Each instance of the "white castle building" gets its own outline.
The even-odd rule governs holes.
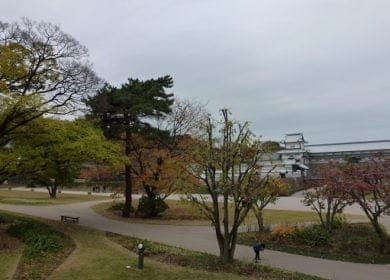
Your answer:
[[[341,161],[362,161],[379,154],[386,156],[390,156],[390,140],[363,141],[320,144],[316,144],[308,145],[303,136],[303,133],[293,133],[285,135],[285,139],[281,141],[282,149],[275,153],[265,155],[262,159],[262,174],[270,174],[274,176],[289,177],[302,177],[306,175],[312,165],[324,163],[332,160]]]

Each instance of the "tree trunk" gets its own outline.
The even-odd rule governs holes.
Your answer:
[[[47,187],[49,194],[50,198],[56,198],[57,192],[57,186],[49,186]]]
[[[233,262],[236,245],[238,227],[233,227],[229,233],[229,231],[225,232],[225,229],[223,233],[221,230],[224,229],[224,225],[219,225],[218,229],[216,226],[216,235],[220,252],[220,261],[224,264],[228,264],[232,262]]]
[[[326,230],[330,231],[333,225],[331,221],[332,202],[328,197],[327,202],[327,207],[326,211],[325,226]]]
[[[255,214],[257,220],[258,226],[258,231],[260,232],[264,232],[265,228],[264,227],[264,221],[262,209],[253,208],[253,210]]]
[[[223,264],[227,264],[230,263],[230,259],[229,248],[225,242],[222,252],[222,253],[220,257]]]
[[[236,247],[237,239],[237,235],[238,227],[233,230],[232,230],[230,238],[229,258],[229,262],[232,262],[233,260]]]
[[[375,231],[380,239],[380,247],[379,249],[381,253],[384,253],[386,251],[387,247],[387,235],[380,225],[378,220],[378,216],[374,216],[371,222],[375,230]]]
[[[228,240],[227,241],[225,237],[220,237],[223,239],[219,240],[218,239],[218,243],[220,251],[220,259],[223,264],[227,264],[231,262],[233,260],[233,256],[232,256]]]
[[[130,217],[130,213],[132,208],[132,188],[131,171],[131,167],[128,165],[126,165],[125,168],[125,203],[123,208],[122,215],[124,217]]]
[[[237,239],[231,236],[235,235],[231,233],[227,235],[229,236],[221,235],[217,236],[218,243],[220,251],[220,259],[223,264],[227,264],[233,262],[235,250],[236,240]],[[235,233],[236,236],[238,234],[236,233]]]
[[[130,217],[130,213],[132,208],[132,182],[131,167],[128,163],[126,166],[125,164],[125,203],[123,208],[122,215],[124,217]],[[127,130],[126,133],[125,152],[126,156],[129,156],[131,151],[130,148],[130,143],[131,139],[129,130],[128,132]]]
[[[153,187],[146,185],[148,186],[144,186],[145,193],[146,193],[148,197],[152,199],[156,199],[156,194],[153,189]]]

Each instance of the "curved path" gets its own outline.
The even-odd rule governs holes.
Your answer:
[[[76,215],[80,217],[80,224],[105,231],[109,231],[125,235],[139,237],[189,249],[201,251],[213,254],[218,254],[218,248],[214,233],[211,227],[203,226],[182,226],[166,225],[134,224],[126,223],[105,218],[95,213],[90,207],[95,204],[102,201],[94,201],[66,205],[44,206],[29,206],[0,204],[0,209],[56,220],[59,220],[60,215],[68,214],[71,215]],[[262,262],[267,265],[271,266],[318,276],[329,279],[346,280],[365,280],[369,279],[384,280],[390,279],[390,265],[383,265],[361,264],[327,260],[284,253],[270,250],[267,250],[262,253]],[[253,253],[251,248],[247,246],[238,245],[236,251],[235,257],[244,260],[249,261],[253,259]]]

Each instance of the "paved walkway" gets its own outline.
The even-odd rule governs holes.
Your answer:
[[[303,205],[301,201],[303,197],[303,192],[298,192],[289,197],[281,197],[277,200],[275,204],[269,204],[266,209],[286,210],[305,211],[313,211],[308,207]],[[343,213],[358,215],[362,215],[362,220],[368,221],[364,213],[358,205],[353,205],[345,208]],[[380,222],[384,225],[388,232],[390,232],[390,216],[380,216]],[[71,190],[64,190],[63,193],[71,194],[86,195],[89,193],[85,191]],[[171,194],[168,199],[175,200],[179,200],[186,197],[182,196],[184,195]],[[30,188],[22,187],[14,187],[13,190],[24,191],[30,191]],[[110,197],[111,193],[93,193],[93,195],[108,197]],[[34,188],[35,191],[39,192],[43,192],[47,193],[47,188]],[[137,199],[141,196],[137,194],[133,194],[133,199]]]
[[[108,219],[97,214],[90,208],[92,205],[100,202],[93,201],[80,203],[64,205],[46,206],[29,206],[0,204],[0,209],[56,220],[59,220],[60,215],[67,214],[80,216],[80,224],[105,231],[109,231],[125,235],[139,237],[161,242],[172,245],[213,254],[218,254],[219,251],[214,233],[211,227],[203,226],[178,226],[168,225],[132,224]],[[265,250],[262,254],[262,262],[267,265],[271,266],[318,276],[330,279],[345,280],[365,280],[369,279],[382,280],[386,280],[390,279],[390,265],[381,265],[359,264],[327,260],[290,254],[269,250]],[[251,247],[238,245],[235,256],[240,259],[250,261],[253,257],[253,253]]]

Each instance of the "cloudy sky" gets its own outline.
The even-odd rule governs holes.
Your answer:
[[[168,74],[174,77],[175,84],[173,91],[178,97],[196,99],[205,103],[210,111],[216,112],[223,107],[230,108],[235,118],[250,121],[254,131],[265,139],[281,140],[286,132],[303,132],[309,143],[382,139],[390,139],[390,0],[228,0],[125,0],[0,0],[0,21],[15,21],[25,16],[35,20],[43,20],[58,24],[63,30],[72,35],[89,49],[91,60],[98,75],[113,85],[119,85],[130,77],[145,79]]]

